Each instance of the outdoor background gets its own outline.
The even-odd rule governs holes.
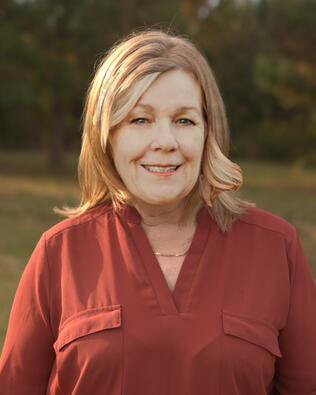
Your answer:
[[[13,297],[20,277],[30,255],[42,232],[62,219],[52,212],[53,206],[72,205],[78,203],[80,196],[76,181],[76,167],[81,139],[81,115],[86,91],[98,62],[115,41],[140,28],[161,28],[190,38],[206,56],[215,74],[226,105],[232,139],[231,158],[242,166],[245,179],[241,192],[244,197],[256,202],[257,206],[281,216],[293,224],[297,229],[313,273],[316,279],[316,93],[316,28],[316,0],[156,0],[1,0],[0,9],[0,265],[0,350],[4,338]]]

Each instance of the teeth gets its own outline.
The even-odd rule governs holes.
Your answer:
[[[175,171],[177,167],[178,166],[170,167],[164,167],[152,166],[148,166],[144,165],[144,167],[148,170],[152,171],[153,172],[163,172],[167,173],[168,172]]]

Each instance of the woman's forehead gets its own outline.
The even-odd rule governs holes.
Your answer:
[[[160,75],[147,89],[142,95],[134,107],[136,110],[137,108],[149,111],[153,111],[156,109],[166,109],[179,110],[188,112],[191,111],[201,114],[201,104],[202,100],[201,89],[199,85],[191,75],[181,70],[171,70]]]
[[[174,108],[171,108],[171,110],[175,110],[178,112],[194,112],[198,115],[200,115],[200,110],[199,106],[193,105],[182,105],[176,106],[177,103],[176,102]],[[153,106],[152,105],[140,102],[135,105],[134,109],[139,109],[144,110],[150,112],[155,112],[156,108]]]

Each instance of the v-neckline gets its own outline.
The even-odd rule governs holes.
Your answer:
[[[186,312],[189,307],[190,298],[195,282],[195,277],[198,270],[203,252],[209,235],[211,218],[207,208],[202,206],[197,213],[197,224],[193,238],[189,249],[183,262],[172,293],[170,290],[168,284],[146,234],[141,225],[140,216],[136,208],[126,205],[121,212],[129,228],[141,261],[148,276],[162,313],[176,315]]]

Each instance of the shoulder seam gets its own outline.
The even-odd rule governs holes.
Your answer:
[[[48,241],[55,237],[56,237],[61,233],[69,229],[83,225],[88,223],[99,217],[105,213],[111,211],[109,210],[105,210],[98,214],[94,215],[90,218],[88,218],[82,222],[76,224],[72,224],[68,226],[67,226],[53,234],[49,236],[48,235],[49,230],[45,231],[45,239]]]
[[[273,229],[267,226],[265,226],[261,224],[256,223],[248,221],[247,220],[243,218],[239,218],[239,220],[249,225],[252,225],[269,231],[277,233],[281,235],[286,239],[288,239],[288,235],[286,233],[279,230]],[[294,227],[294,226],[289,223],[287,224],[295,231],[296,231]]]

